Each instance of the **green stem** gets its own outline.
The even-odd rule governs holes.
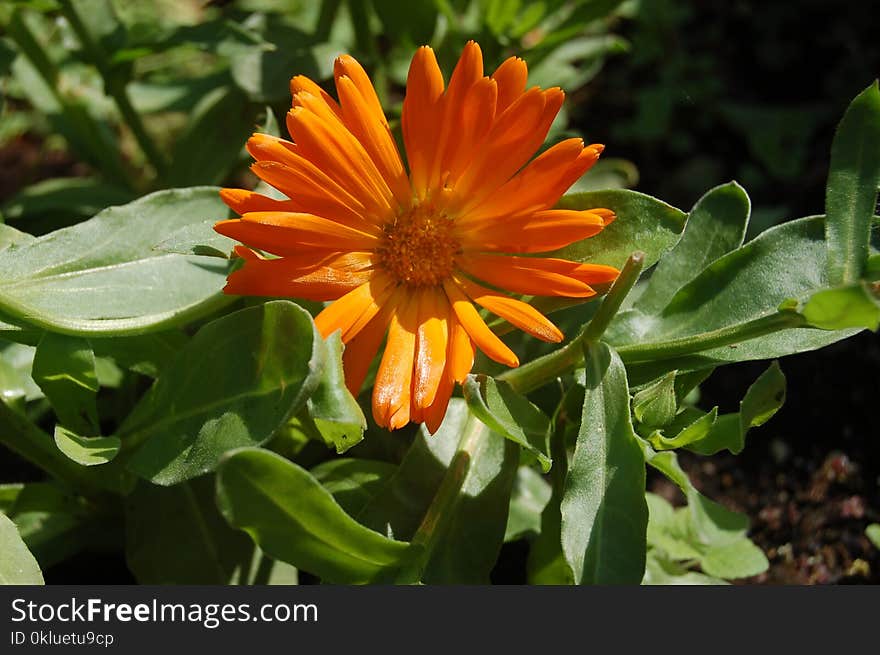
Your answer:
[[[623,268],[594,316],[584,331],[583,339],[594,343],[599,340],[616,314],[624,300],[640,276],[645,260],[645,253],[638,251],[631,254],[625,263]]]
[[[95,489],[96,485],[87,469],[69,459],[59,451],[53,439],[25,417],[11,409],[5,402],[0,401],[0,443],[52,476],[77,488]]]
[[[644,252],[634,252],[627,260],[623,268],[593,318],[582,333],[560,349],[500,375],[499,378],[504,380],[520,393],[527,393],[572,370],[583,361],[583,341],[598,341],[617,312],[626,296],[638,279],[644,264]]]
[[[632,363],[668,359],[738,343],[786,329],[806,326],[806,321],[803,316],[794,312],[785,311],[776,313],[738,325],[723,328],[697,335],[651,343],[622,346],[616,349],[624,363]]]
[[[156,171],[160,179],[167,171],[167,164],[164,157],[148,134],[141,117],[131,103],[124,81],[114,76],[107,62],[106,54],[100,44],[94,40],[70,0],[61,0],[61,9],[81,43],[84,50],[103,78],[105,89],[114,100],[123,119],[131,130],[144,154]]]
[[[472,415],[469,415],[458,444],[457,450],[439,487],[419,527],[413,537],[411,543],[423,547],[418,564],[421,572],[430,559],[432,553],[459,499],[462,486],[469,470],[473,455],[487,429],[484,424]]]

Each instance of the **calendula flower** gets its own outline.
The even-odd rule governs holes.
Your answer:
[[[595,235],[615,217],[607,208],[582,211],[552,209],[562,195],[599,158],[603,145],[584,145],[581,139],[566,139],[528,162],[542,144],[565,96],[560,89],[527,88],[527,64],[512,57],[486,77],[478,44],[467,43],[447,86],[431,48],[420,47],[411,62],[401,120],[409,171],[405,167],[371,81],[361,66],[350,55],[337,58],[334,71],[338,101],[307,77],[291,79],[293,102],[286,121],[292,141],[256,133],[248,142],[255,175],[290,198],[282,201],[240,189],[223,189],[222,198],[242,218],[217,222],[216,231],[246,244],[235,249],[245,264],[230,275],[225,291],[230,294],[289,297],[331,302],[314,320],[324,337],[341,330],[346,385],[357,394],[387,332],[387,339],[373,388],[372,407],[376,423],[392,429],[423,421],[433,433],[439,427],[456,382],[461,383],[472,369],[476,346],[494,360],[514,368],[518,357],[489,329],[474,304],[479,305],[539,339],[557,343],[564,338],[559,329],[532,306],[505,293],[586,298],[596,294],[591,285],[611,282],[619,272],[612,267],[530,256]]]

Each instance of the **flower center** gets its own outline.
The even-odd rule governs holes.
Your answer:
[[[450,276],[453,270],[454,257],[460,252],[460,245],[452,233],[453,221],[431,207],[417,206],[415,208],[397,218],[395,222],[386,225],[382,242],[377,251],[379,258],[379,264],[401,283],[413,286],[428,286],[437,285]]]

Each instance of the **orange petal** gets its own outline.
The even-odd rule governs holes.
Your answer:
[[[475,357],[475,347],[473,342],[462,324],[452,312],[449,317],[449,342],[448,365],[451,378],[456,382],[463,383],[465,379],[472,369]]]
[[[522,215],[495,221],[488,221],[462,228],[456,225],[456,235],[465,251],[489,251],[513,253],[528,253],[545,252],[561,248],[569,244],[595,235],[602,231],[606,223],[600,215],[592,210],[579,211],[569,210],[546,210],[527,215]]]
[[[588,170],[598,160],[600,152],[595,144],[584,147],[581,138],[572,138],[554,145],[535,159],[497,191],[478,204],[471,202],[462,206],[461,225],[469,225],[476,222],[548,209],[555,205],[568,188]]]
[[[435,126],[422,126],[436,131],[436,139],[430,159],[430,174],[428,180],[428,189],[439,189],[448,170],[451,157],[462,135],[461,130],[465,126],[461,118],[462,105],[472,86],[483,77],[483,63],[481,50],[474,41],[469,41],[464,48],[453,72],[447,89],[440,102],[440,123]],[[487,79],[493,88],[496,84]]]
[[[251,251],[242,247],[237,247],[236,252],[246,260],[243,266],[232,273],[228,278],[224,293],[235,295],[298,298],[320,301],[335,300],[367,282],[372,275],[372,271],[346,271],[327,266],[320,266],[305,273],[298,262],[289,258],[267,260],[259,257]]]
[[[508,107],[525,91],[528,74],[527,65],[523,60],[517,57],[510,57],[501,64],[491,76],[498,84],[498,103],[497,110],[500,114]]]
[[[262,180],[288,195],[296,197],[296,203],[314,214],[327,217],[335,221],[366,231],[378,231],[372,221],[367,218],[367,211],[362,205],[311,163],[297,156],[291,155],[291,159],[286,163],[280,163],[276,161],[259,161],[251,166],[251,170]]]
[[[215,231],[246,244],[277,255],[292,255],[303,250],[303,247],[316,247],[336,250],[369,251],[377,246],[377,238],[324,218],[308,214],[284,212],[251,212],[243,215],[242,219],[232,219],[219,222],[214,226]]]
[[[452,146],[444,156],[443,171],[449,173],[449,181],[453,184],[472,161],[475,152],[479,151],[487,136],[494,120],[496,112],[495,108],[497,99],[497,83],[489,78],[482,78],[470,87],[465,97],[458,105],[456,121],[456,136],[453,140]]]
[[[595,291],[584,281],[579,273],[587,273],[582,267],[587,266],[561,259],[523,257],[470,253],[458,257],[456,260],[462,270],[473,276],[500,288],[521,294],[549,296],[588,297],[595,295]],[[617,270],[610,267],[599,267],[613,272],[610,278],[602,281],[611,281],[617,276]]]
[[[318,330],[325,338],[337,330],[341,330],[341,336],[343,343],[347,343],[357,335],[372,319],[378,312],[383,303],[390,295],[394,287],[392,279],[383,273],[374,271],[368,282],[351,291],[328,306],[315,317],[315,325]]]
[[[413,406],[423,410],[432,404],[445,369],[447,358],[447,319],[449,309],[445,294],[433,288],[429,288],[419,293],[418,324],[412,396]]]
[[[368,212],[383,218],[391,212],[393,197],[390,190],[363,147],[351,133],[324,104],[312,95],[303,93],[294,98],[300,105],[293,108],[287,113],[287,126],[300,154],[318,167],[359,200]]]
[[[430,171],[429,166],[433,155],[436,136],[436,127],[440,122],[441,112],[440,101],[444,88],[444,80],[433,51],[429,46],[423,46],[417,50],[410,65],[402,111],[401,123],[413,189],[421,199],[426,196]]]
[[[383,114],[381,120],[369,109],[367,101],[353,81],[347,77],[337,77],[337,87],[342,107],[344,124],[361,143],[383,176],[386,182],[391,189],[398,204],[404,207],[409,207],[411,193],[409,181],[396,145]]]
[[[334,62],[334,75],[339,93],[339,80],[343,77],[348,78],[353,84],[364,101],[366,110],[370,113],[372,119],[387,128],[388,124],[382,107],[373,85],[368,75],[360,64],[351,55],[340,55]],[[339,99],[342,103],[341,93]]]
[[[219,193],[224,203],[239,215],[249,212],[258,211],[302,211],[302,207],[290,200],[277,200],[248,190],[231,188],[222,188]]]
[[[508,366],[514,367],[519,365],[519,361],[515,354],[490,330],[461,288],[454,281],[447,280],[442,284],[453,309],[455,315],[470,337],[483,352],[492,359]]]
[[[333,112],[341,117],[341,111],[338,103],[334,100],[330,94],[309,78],[302,75],[296,75],[290,81],[290,88],[291,96],[294,97],[298,94],[304,92],[321,98]]]
[[[378,425],[392,429],[402,427],[409,422],[411,389],[416,341],[416,320],[417,304],[412,297],[404,297],[391,319],[386,346],[378,370],[372,396],[372,408],[374,419]]]
[[[539,312],[528,304],[490,290],[460,276],[453,276],[454,281],[459,285],[472,300],[516,326],[539,339],[550,342],[559,342],[563,340],[564,336],[558,328]]]
[[[422,412],[421,420],[424,422],[430,434],[435,434],[441,425],[447,409],[454,387],[454,383],[451,376],[447,371],[442,377],[436,392],[434,402]]]
[[[382,305],[379,311],[345,347],[343,354],[343,362],[346,385],[350,392],[355,395],[359,393],[372,363],[384,338],[390,320],[402,296],[402,290],[399,286]]]
[[[490,195],[511,178],[528,160],[543,142],[553,120],[561,107],[564,95],[557,87],[543,91],[534,87],[523,94],[497,118],[484,146],[454,186],[458,203],[475,202]]]

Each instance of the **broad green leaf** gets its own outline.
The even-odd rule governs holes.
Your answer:
[[[29,243],[37,239],[30,234],[21,231],[9,225],[0,222],[0,251],[10,248],[15,248]]]
[[[830,168],[826,191],[826,231],[828,246],[828,279],[834,285],[856,282],[862,276],[868,259],[870,225],[875,209],[880,178],[880,91],[877,80],[852,101],[838,127],[832,146]]]
[[[214,187],[198,187],[160,191],[123,206],[109,208],[88,221],[53,232],[22,246],[0,251],[0,311],[33,325],[68,334],[106,336],[147,332],[189,322],[233,301],[220,293],[226,279],[227,263],[219,260],[159,253],[152,248],[169,234],[187,225],[215,217],[220,220],[229,214]]]
[[[24,188],[0,207],[3,215],[9,221],[22,220],[27,221],[26,226],[31,229],[31,221],[43,219],[48,215],[64,215],[82,218],[93,216],[108,206],[123,204],[133,199],[133,192],[94,178],[72,177],[64,177],[44,180]]]
[[[680,465],[676,454],[672,451],[656,452],[646,440],[638,439],[646,462],[678,486],[684,494],[688,502],[688,509],[698,542],[704,544],[725,544],[742,538],[747,531],[749,522],[746,516],[731,511],[702,495],[696,488]]]
[[[42,573],[37,562],[23,541],[15,524],[4,514],[0,512],[0,551],[4,555],[0,559],[0,585],[40,585],[44,584]]]
[[[683,235],[673,249],[663,256],[648,281],[646,288],[633,306],[645,314],[658,314],[669,302],[678,290],[695,277],[711,262],[742,245],[750,214],[750,202],[745,190],[734,181],[708,191],[696,204],[689,214]]]
[[[180,186],[221,183],[237,163],[237,156],[248,137],[253,131],[256,118],[256,108],[249,103],[241,91],[231,86],[217,88],[206,94],[192,110],[190,122],[182,135],[176,140],[167,179]]]
[[[147,334],[118,337],[94,338],[89,340],[97,356],[111,358],[121,367],[149,377],[156,378],[164,368],[173,361],[177,353],[187,342],[187,335],[178,329]]]
[[[704,572],[711,576],[728,579],[735,578],[741,578],[759,574],[767,570],[769,564],[767,558],[759,547],[746,538],[743,538],[729,543],[707,548],[700,558],[700,565]]]
[[[744,531],[731,538],[716,542],[701,540],[694,525],[694,514],[687,508],[673,509],[666,500],[652,494],[646,494],[650,511],[648,531],[648,542],[654,552],[661,551],[671,560],[676,560],[699,563],[704,573],[715,578],[741,578],[760,573],[767,569],[768,563],[761,550],[746,537]]]
[[[701,454],[710,455],[726,449],[735,454],[739,454],[745,446],[745,438],[750,429],[764,424],[775,414],[784,403],[786,395],[786,379],[777,362],[773,362],[769,368],[749,387],[741,403],[739,412],[718,417],[713,423],[706,436],[687,444],[688,448]]]
[[[161,252],[222,258],[227,260],[235,244],[234,241],[214,231],[213,226],[218,221],[209,218],[199,223],[195,223],[185,226],[174,232],[164,240],[154,246],[154,250]]]
[[[828,330],[841,330],[849,328],[866,328],[876,332],[880,323],[880,299],[873,294],[866,283],[858,282],[851,285],[819,291],[809,298],[800,311],[811,326]]]
[[[880,524],[874,523],[867,526],[866,531],[865,530],[866,535],[875,547],[876,548],[880,549]]]
[[[779,305],[793,298],[804,298],[827,286],[823,216],[795,220],[767,230],[751,242],[713,262],[700,275],[680,289],[660,314],[652,316],[631,308],[618,314],[605,334],[606,340],[618,349],[635,383],[651,380],[670,370],[694,370],[713,367],[728,362],[775,358],[790,354],[816,349],[855,334],[858,330],[827,331],[810,328],[790,329],[728,346],[707,350],[695,355],[631,364],[629,350],[655,342],[698,335],[717,329],[731,328],[777,312]]]
[[[288,301],[272,301],[224,316],[204,326],[178,354],[116,432],[126,450],[139,446],[128,463],[129,469],[156,484],[171,485],[213,470],[222,455],[231,449],[262,444],[297,411],[302,408],[318,382],[323,364],[323,347],[308,312]]]
[[[254,550],[251,540],[243,533],[230,527],[217,510],[213,499],[214,483],[212,476],[165,488],[141,482],[127,498],[125,507],[126,557],[128,565],[140,584],[230,584],[240,577],[243,571],[249,571]]]
[[[675,372],[671,372],[654,384],[640,391],[634,395],[632,404],[634,416],[638,422],[648,427],[653,426],[664,426],[675,418],[677,407],[677,402],[675,390]]]
[[[88,341],[82,338],[47,332],[37,346],[33,361],[32,376],[49,400],[60,422],[79,434],[96,434],[99,428],[96,401],[96,394],[99,388],[94,353]]]
[[[391,478],[397,470],[396,466],[387,462],[372,460],[348,458],[335,458],[322,463],[310,470],[311,475],[330,493],[348,515],[357,516]]]
[[[647,557],[645,575],[642,581],[642,585],[722,585],[727,584],[724,580],[686,569],[680,564],[655,550],[649,550]]]
[[[506,382],[481,374],[469,375],[463,387],[463,392],[471,412],[492,430],[518,444],[536,457],[545,473],[551,468],[552,461],[548,454],[551,425],[548,417],[525,397],[515,392]]]
[[[117,437],[83,437],[59,425],[55,429],[54,438],[59,450],[72,460],[84,466],[91,466],[105,464],[115,458],[120,449],[121,443]]]
[[[389,539],[361,525],[342,510],[328,491],[304,469],[272,452],[256,449],[242,449],[226,457],[219,467],[217,479],[218,504],[224,516],[232,526],[246,531],[266,554],[318,576],[328,583],[363,583],[393,579],[413,551],[409,544]]]
[[[459,439],[467,424],[469,413],[465,401],[452,397],[443,421],[436,434],[430,435],[422,426],[394,474],[356,517],[361,523],[391,538],[402,540],[410,540],[419,526],[445,475],[455,452]]]
[[[440,521],[444,523],[421,579],[425,584],[489,584],[489,575],[497,560],[505,535],[513,483],[519,463],[520,450],[515,444],[489,429],[478,421],[470,420],[466,425],[466,433],[463,439],[471,442],[465,462],[467,470],[455,500]],[[449,472],[454,473],[455,463]]]
[[[322,374],[315,390],[309,398],[304,409],[297,418],[296,427],[312,438],[316,438],[335,448],[337,453],[343,453],[362,440],[367,424],[363,412],[355,399],[345,385],[342,361],[342,342],[338,331],[320,343],[324,348],[324,365]]]
[[[608,190],[582,193],[563,196],[556,208],[583,210],[594,208],[606,208],[614,211],[618,218],[596,236],[577,242],[555,252],[551,255],[575,261],[610,265],[620,267],[632,252],[640,250],[646,253],[645,268],[653,264],[678,241],[686,222],[686,213],[650,196],[629,190]]]
[[[34,555],[44,568],[65,560],[76,554],[93,541],[99,541],[103,533],[117,529],[107,516],[98,515],[96,520],[92,520],[82,499],[72,494],[68,488],[53,482],[39,482],[24,484],[8,512],[18,527],[20,535]]]
[[[517,469],[517,473],[513,486],[504,541],[509,542],[534,536],[540,534],[542,513],[550,500],[552,490],[547,481],[530,466],[521,466]]]
[[[570,464],[561,505],[563,550],[578,584],[638,584],[644,575],[646,543],[647,508],[645,502],[645,473],[644,460],[630,421],[629,393],[624,366],[616,354],[602,343],[585,348],[586,374],[586,390],[580,431]]]

